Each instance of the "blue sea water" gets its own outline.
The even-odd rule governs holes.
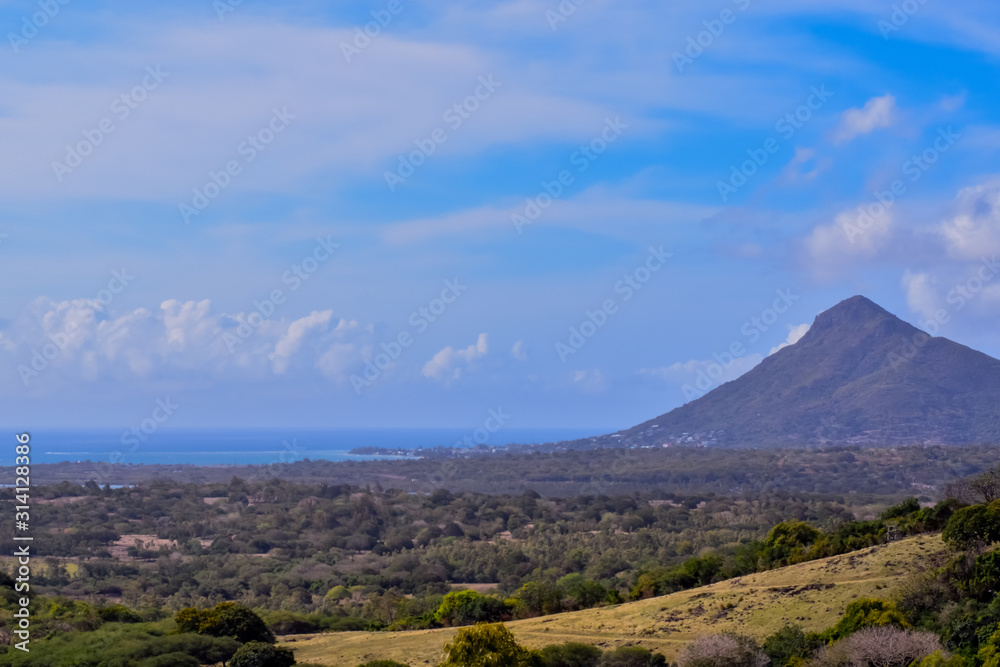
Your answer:
[[[466,429],[332,429],[320,430],[298,429],[162,429],[142,438],[123,435],[122,430],[31,430],[31,463],[53,463],[67,461],[107,461],[123,464],[189,464],[202,465],[287,463],[304,459],[337,461],[385,458],[349,454],[350,450],[361,447],[374,447],[412,450],[442,446],[462,446],[463,440],[474,437],[474,432]],[[488,446],[559,441],[587,437],[613,430],[570,428],[506,428],[489,435]],[[0,465],[12,465],[13,447],[10,456],[0,451]]]

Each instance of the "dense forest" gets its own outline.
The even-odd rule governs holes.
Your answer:
[[[31,583],[37,621],[32,639],[53,653],[98,650],[104,633],[117,633],[136,653],[118,662],[41,662],[37,652],[29,664],[10,651],[0,664],[186,665],[153,661],[158,655],[183,654],[210,665],[242,651],[289,657],[273,645],[275,635],[361,629],[388,631],[497,622],[642,599],[750,573],[859,549],[910,534],[941,530],[960,555],[898,606],[906,626],[930,628],[972,657],[993,640],[962,625],[979,627],[1000,585],[1000,570],[987,546],[1000,538],[1000,475],[994,470],[921,496],[756,492],[685,494],[661,491],[546,498],[532,491],[500,495],[444,490],[421,494],[390,488],[296,483],[275,478],[200,484],[160,480],[125,488],[64,483],[33,489],[32,518],[36,559]],[[6,598],[2,614],[9,626],[15,606],[11,578],[0,577]],[[594,658],[604,665],[627,656],[608,651]],[[944,599],[958,605],[945,613],[940,607]],[[13,575],[16,563],[7,557],[4,568]],[[13,489],[4,489],[0,497],[13,501]],[[823,642],[806,638],[811,651]]]
[[[469,452],[467,456],[412,458],[404,460],[344,461],[306,460],[261,466],[132,465],[101,462],[70,462],[32,466],[35,483],[56,484],[61,482],[130,485],[162,479],[224,484],[234,477],[251,480],[275,478],[301,483],[382,487],[427,494],[438,489],[516,495],[532,490],[546,497],[571,497],[583,495],[620,495],[656,491],[684,494],[754,495],[778,490],[794,494],[840,494],[923,495],[954,479],[974,475],[995,465],[1000,456],[1000,447],[985,444],[960,447],[920,446],[890,448],[840,447],[789,449],[726,449],[683,447],[521,453],[499,452],[490,454]],[[309,457],[309,449],[304,445],[299,455]],[[14,469],[5,469],[13,480]]]

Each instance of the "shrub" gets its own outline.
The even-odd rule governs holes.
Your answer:
[[[693,641],[683,650],[678,659],[678,667],[766,667],[771,662],[769,658],[752,639],[731,632],[701,637]]]
[[[542,666],[541,657],[536,653],[530,652],[519,645],[510,632],[503,624],[478,624],[473,627],[459,630],[451,643],[445,645],[446,660],[439,667],[538,667]]]
[[[446,625],[467,625],[477,623],[488,623],[503,620],[508,611],[506,605],[500,600],[480,594],[470,590],[463,590],[450,592],[444,596],[441,604],[435,612],[434,617],[437,622]]]
[[[935,653],[943,650],[938,637],[932,633],[904,630],[897,627],[884,626],[864,628],[824,648],[812,664],[816,667],[838,667],[846,665],[877,665],[881,667],[906,667]]]
[[[597,647],[587,644],[571,642],[567,643],[547,646],[539,650],[545,667],[596,667],[602,655],[602,651]]]
[[[229,663],[229,667],[291,667],[296,663],[292,650],[267,643],[255,641],[250,641],[239,648]]]
[[[260,617],[250,609],[232,602],[224,602],[219,604],[212,610],[200,610],[193,608],[186,608],[177,612],[174,618],[180,632],[193,632],[218,637],[231,637],[242,643],[255,641],[274,644],[275,636]]]
[[[832,628],[823,633],[823,638],[827,640],[836,640],[846,637],[866,628],[893,626],[904,629],[910,627],[903,615],[893,603],[878,599],[870,598],[862,598],[850,603],[840,621]]]
[[[796,658],[806,658],[817,646],[819,642],[815,636],[811,637],[805,634],[799,626],[786,626],[770,636],[763,642],[763,650],[771,660],[772,667],[784,667]]]
[[[597,663],[597,667],[662,667],[666,665],[665,657],[661,654],[655,654],[641,646],[623,646],[605,653]]]
[[[120,604],[112,604],[97,609],[97,613],[101,620],[105,622],[134,623],[138,623],[143,621],[142,617],[137,613],[125,606]]]
[[[944,528],[942,536],[945,541],[959,548],[963,549],[985,545],[1000,541],[1000,501],[995,501],[987,505],[976,505],[956,510],[949,520]]]

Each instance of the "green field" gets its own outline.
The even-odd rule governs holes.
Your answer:
[[[522,644],[533,648],[570,641],[590,643],[605,648],[635,643],[672,657],[688,642],[700,635],[732,629],[761,639],[791,622],[809,631],[820,631],[834,624],[850,601],[860,597],[887,597],[910,575],[936,563],[946,551],[939,534],[919,536],[851,553],[730,580],[669,595],[625,604],[512,622],[507,625]],[[298,661],[341,667],[351,667],[372,659],[393,659],[412,666],[437,664],[442,658],[442,646],[454,636],[454,629],[377,633],[353,632],[284,637],[285,645],[295,650]]]

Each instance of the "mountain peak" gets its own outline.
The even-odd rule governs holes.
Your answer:
[[[726,446],[797,446],[815,444],[891,444],[1000,442],[1000,361],[944,338],[917,336],[921,331],[859,294],[845,300],[819,314],[805,337],[769,357],[739,378],[715,387],[699,398],[643,424],[608,437],[611,445],[654,446],[696,442]]]
[[[814,337],[824,335],[834,331],[851,339],[860,341],[865,334],[877,332],[882,336],[900,335],[905,336],[917,333],[917,329],[862,295],[855,295],[820,313],[815,319],[809,333]]]

